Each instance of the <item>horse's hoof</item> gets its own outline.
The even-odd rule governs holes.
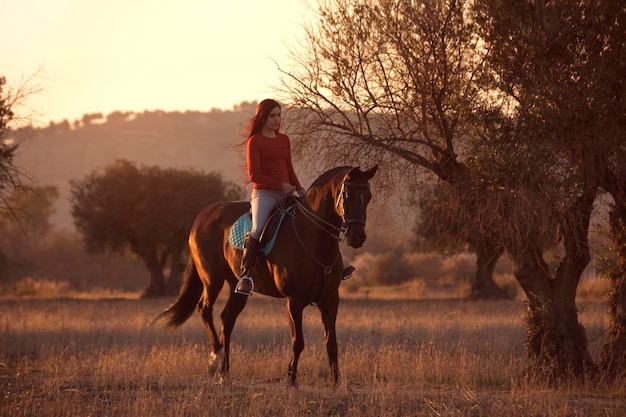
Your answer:
[[[288,386],[291,388],[298,388],[298,383],[296,379],[290,375],[288,379]]]
[[[227,374],[222,374],[220,373],[217,377],[217,385],[222,386],[228,386],[230,383],[230,379]]]
[[[209,370],[211,373],[215,373],[217,371],[218,367],[222,360],[223,353],[221,351],[217,353],[213,352],[211,352],[211,353],[208,360]]]

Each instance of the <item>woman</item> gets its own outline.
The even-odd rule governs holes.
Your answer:
[[[251,196],[252,229],[245,243],[242,261],[242,271],[235,292],[250,296],[254,288],[254,282],[249,275],[259,244],[259,239],[265,224],[278,203],[286,198],[288,194],[295,192],[302,197],[305,192],[296,175],[292,164],[290,142],[288,136],[280,132],[281,122],[281,107],[275,100],[265,99],[258,104],[255,116],[251,118],[247,130],[246,155],[246,162],[249,179],[253,185]]]
[[[283,201],[289,194],[296,192],[301,198],[305,193],[295,173],[292,163],[290,141],[287,135],[280,133],[281,121],[281,107],[275,100],[265,99],[257,105],[255,116],[251,118],[247,128],[246,155],[246,162],[249,180],[253,185],[251,196],[252,229],[244,244],[240,277],[235,290],[236,293],[251,296],[254,289],[254,280],[249,276],[259,245],[259,240],[263,229],[271,214],[279,202]],[[354,270],[352,266],[344,267],[343,280],[350,278]]]

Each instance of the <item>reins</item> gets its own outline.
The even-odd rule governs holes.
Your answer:
[[[295,200],[297,206],[305,216],[309,220],[336,240],[341,241],[340,234],[346,232],[341,228],[337,227],[325,220],[321,218],[311,211],[298,200]],[[325,275],[329,275],[332,271],[332,266],[336,263],[340,256],[339,250],[334,260],[329,265],[323,264],[314,253],[312,253],[302,239],[295,224],[295,211],[286,214],[290,217],[295,235],[304,250],[324,271]],[[335,233],[328,230],[325,226],[332,228]]]
[[[303,214],[317,226],[321,229],[327,233],[337,241],[342,241],[341,237],[341,233],[346,233],[348,228],[342,227],[338,227],[334,225],[322,218],[318,216],[313,212],[306,207],[301,201],[295,200],[297,206],[301,209]],[[329,231],[325,226],[327,226],[333,230]]]

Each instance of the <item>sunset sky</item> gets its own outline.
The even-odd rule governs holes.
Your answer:
[[[106,0],[0,0],[0,76],[5,76],[9,85],[16,86],[24,79],[38,73],[30,85],[40,87],[44,90],[28,100],[29,110],[39,124],[79,119],[86,113],[109,113],[115,110],[127,111],[160,110],[171,111],[228,109],[245,100],[252,101],[274,96],[274,87],[280,84],[280,75],[275,65],[288,66],[288,47],[295,47],[303,34],[302,24],[311,16],[305,0]]]

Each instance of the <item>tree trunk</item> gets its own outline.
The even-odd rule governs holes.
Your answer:
[[[565,254],[553,278],[550,274],[548,266],[543,259],[542,251],[536,247],[529,246],[514,254],[515,270],[516,278],[524,290],[528,299],[527,326],[527,334],[526,343],[531,363],[529,373],[551,384],[566,380],[571,376],[583,376],[590,371],[595,371],[596,367],[587,350],[587,340],[584,328],[578,320],[575,298],[579,280],[590,259],[590,254],[587,236],[592,207],[595,196],[592,191],[580,196],[573,207],[566,213],[562,229]]]
[[[507,292],[496,284],[493,278],[493,273],[498,260],[505,249],[484,233],[474,230],[466,241],[474,248],[477,255],[475,279],[472,285],[470,299],[477,300],[483,299],[485,300],[510,299]],[[438,165],[438,174],[440,178],[448,180],[453,187],[458,189],[457,196],[464,196],[461,202],[469,212],[480,211],[483,203],[475,199],[479,192],[467,194],[467,190],[475,189],[477,185],[473,183],[467,167],[456,160],[453,155],[446,158],[440,158]]]
[[[609,275],[612,286],[611,296],[609,303],[611,318],[611,328],[608,340],[601,350],[600,359],[600,367],[607,376],[614,377],[626,374],[626,202],[618,200],[617,195],[613,194],[616,202],[610,214],[611,238],[616,251],[617,263]]]
[[[182,255],[182,250],[177,252],[172,252],[170,260],[170,272],[166,284],[165,292],[169,295],[177,295],[181,287],[182,283],[182,279],[183,273],[187,265],[181,261]]]
[[[489,300],[506,299],[510,299],[508,293],[497,285],[493,278],[493,273],[498,260],[503,253],[503,249],[486,238],[482,238],[476,242],[475,247],[477,257],[476,264],[476,271],[475,280],[472,286],[470,298],[474,300],[484,299]]]
[[[537,377],[540,381],[553,382],[562,381],[573,375],[582,377],[588,369],[595,367],[587,349],[587,342],[585,330],[578,320],[574,296],[578,280],[573,271],[567,276],[561,275],[562,282],[558,283],[559,277],[553,279],[548,273],[548,266],[543,260],[540,250],[528,250],[515,257],[515,276],[525,292],[528,300],[526,345],[530,360],[529,377]]]
[[[163,262],[159,260],[155,252],[151,252],[151,253],[143,257],[144,262],[150,274],[150,280],[149,285],[142,296],[144,298],[157,297],[165,295],[165,279],[163,271]]]

